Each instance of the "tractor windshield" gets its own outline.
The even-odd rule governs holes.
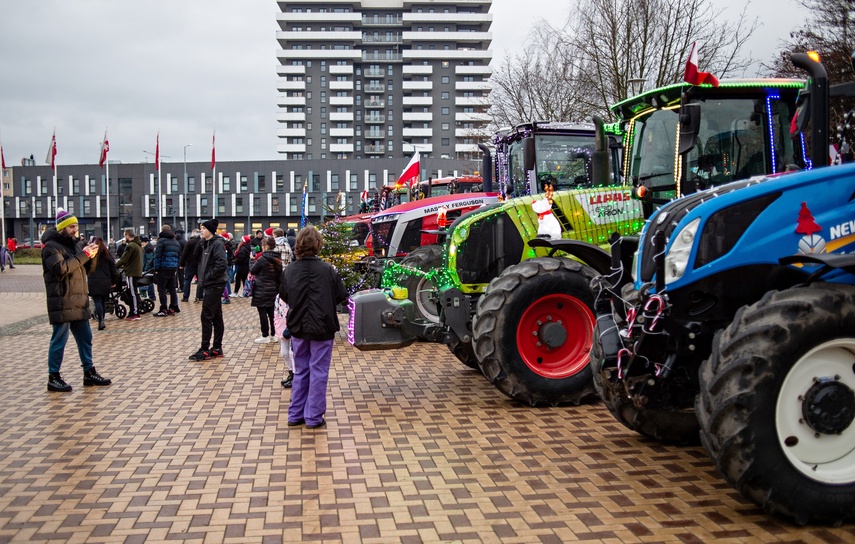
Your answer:
[[[590,186],[588,171],[590,156],[594,146],[593,135],[552,134],[540,134],[534,136],[535,144],[535,173],[537,181],[536,192],[543,192],[545,182],[551,182],[555,190],[560,190]],[[523,141],[515,141],[508,146],[508,172],[513,188],[513,197],[530,193],[524,165],[523,152]]]
[[[709,98],[698,102],[701,106],[700,125],[695,145],[685,156],[683,161],[677,160],[678,110],[676,106],[668,109],[660,109],[635,120],[628,160],[629,174],[635,183],[640,183],[652,189],[658,197],[668,198],[700,188],[718,185],[754,176],[784,171],[790,165],[799,164],[789,135],[788,120],[791,116],[790,105],[774,96],[761,98]]]

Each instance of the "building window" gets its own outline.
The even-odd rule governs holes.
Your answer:
[[[275,185],[276,183],[275,191],[278,192],[284,192],[284,176],[282,175],[277,175],[276,178]]]
[[[72,195],[80,195],[80,181],[77,177],[72,180]],[[46,180],[42,180],[42,192],[43,194],[47,193],[47,184]]]
[[[178,184],[179,178],[173,176],[172,178],[171,176],[171,192],[174,193],[178,193],[179,189],[178,188]]]
[[[321,188],[320,175],[318,174],[313,174],[312,177],[312,181],[310,189],[310,191],[314,192],[318,192],[322,190]]]
[[[36,200],[35,205],[36,203],[35,210],[35,216],[39,216],[43,215],[43,202],[39,199],[40,200]]]
[[[271,212],[275,214],[279,214],[279,197],[275,196],[273,197],[272,198],[272,208]]]
[[[96,192],[96,180],[94,177],[90,177],[89,180],[89,193],[91,194],[95,194]],[[61,184],[58,184],[59,187],[61,187]]]
[[[376,174],[372,173],[369,173],[369,189],[376,189],[377,185]]]
[[[244,211],[244,202],[243,197],[236,197],[235,202],[235,213],[243,213]],[[235,227],[236,232],[238,232],[237,225]]]
[[[308,213],[312,213],[316,212],[316,199],[314,196],[310,196],[308,200],[309,203],[308,208]]]
[[[353,191],[358,190],[358,175],[353,173],[350,174],[349,190]]]
[[[192,176],[188,178],[188,193],[195,193],[196,191],[195,177]]]
[[[448,100],[450,97],[450,93],[446,91],[442,91],[444,92],[441,92],[441,99],[444,100]]]
[[[448,123],[442,123],[441,125],[441,129],[444,130],[449,130],[450,128],[450,124]]]
[[[450,110],[449,109],[448,107],[442,107],[441,110],[441,114],[444,115],[449,115]]]
[[[256,196],[254,197],[253,198],[253,214],[257,215],[260,214],[261,206],[261,201],[260,197]]]
[[[240,191],[245,193],[248,189],[248,181],[247,176],[243,175],[240,179]]]
[[[444,146],[449,146],[450,144],[450,139],[448,138],[442,138],[441,141],[441,145]]]
[[[225,198],[221,197],[217,197],[217,209],[218,207],[217,213],[220,214],[225,214]]]
[[[203,196],[200,200],[200,214],[206,217],[209,213],[208,206],[208,198]]]
[[[73,199],[67,202],[68,206],[67,211],[72,214],[76,213],[75,210],[75,203]],[[39,211],[41,208],[41,204],[39,201],[37,208]]]
[[[450,82],[450,77],[448,76],[442,76],[441,79],[441,83],[444,84],[449,84]]]
[[[266,176],[264,175],[258,175],[258,191],[262,192],[266,191]]]
[[[230,176],[223,176],[222,180],[223,184],[223,192],[230,192],[231,190],[230,180]]]
[[[336,191],[340,190],[339,189],[339,174],[337,173],[332,173],[331,176],[331,190]]]

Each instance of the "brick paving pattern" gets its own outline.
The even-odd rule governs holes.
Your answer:
[[[289,392],[278,385],[285,371],[276,344],[258,345],[257,313],[247,300],[235,299],[226,309],[225,359],[198,363],[186,360],[199,343],[199,304],[184,304],[178,316],[126,322],[109,317],[106,331],[93,331],[96,367],[115,382],[108,388],[84,387],[73,339],[69,339],[63,373],[75,389],[68,394],[46,392],[46,357],[51,328],[43,323],[21,333],[0,335],[5,388],[0,405],[0,542],[86,541],[91,542],[506,542],[510,543],[767,542],[845,543],[855,541],[855,526],[802,528],[766,515],[738,495],[718,476],[702,449],[664,446],[623,429],[599,402],[578,407],[530,408],[504,398],[479,375],[456,361],[445,347],[421,343],[400,351],[357,352],[341,337],[336,341],[325,430],[286,427]]]

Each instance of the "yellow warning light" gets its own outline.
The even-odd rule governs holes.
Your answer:
[[[818,63],[821,62],[819,53],[815,51],[808,51],[807,54],[811,60]]]

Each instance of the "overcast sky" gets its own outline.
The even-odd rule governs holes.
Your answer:
[[[58,164],[96,163],[105,128],[109,129],[110,159],[125,162],[154,161],[144,151],[154,152],[156,136],[160,132],[162,162],[182,162],[186,143],[188,162],[210,161],[212,131],[217,130],[217,161],[276,159],[276,135],[276,0],[147,0],[140,2],[97,0],[3,0],[0,4],[0,138],[8,167],[31,155],[43,165],[53,130],[57,130]],[[573,2],[565,0],[493,0],[493,62],[521,49],[528,31],[541,21],[562,22]],[[795,0],[753,0],[749,12],[765,21],[750,43],[752,56],[766,61],[795,25],[803,20]],[[713,0],[716,4],[736,6],[722,12],[736,15],[744,2],[737,0]]]

